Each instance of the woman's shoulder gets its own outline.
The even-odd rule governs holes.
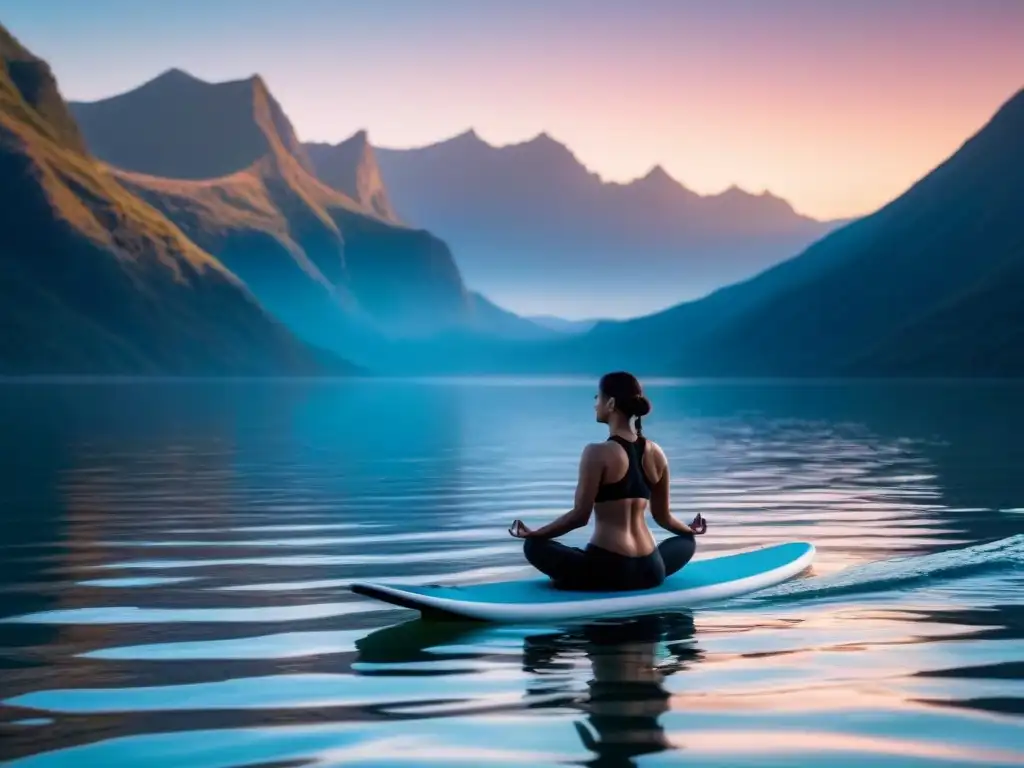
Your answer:
[[[660,445],[656,442],[650,439],[645,438],[644,451],[644,456],[650,456],[659,461],[663,460],[667,461],[665,454]]]
[[[623,450],[612,440],[597,442],[587,443],[582,450],[582,459],[603,462],[615,457],[617,451]]]

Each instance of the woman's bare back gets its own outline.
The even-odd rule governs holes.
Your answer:
[[[595,527],[590,543],[601,548],[627,556],[638,557],[650,554],[656,547],[656,542],[645,520],[649,502],[644,497],[596,502],[594,506]],[[617,482],[624,478],[629,469],[629,458],[622,446],[611,440],[600,444],[600,460],[602,464],[601,484],[609,484]],[[645,440],[642,462],[645,477],[652,483],[652,491],[664,474],[664,456],[657,444]]]

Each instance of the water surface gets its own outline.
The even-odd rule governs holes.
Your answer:
[[[819,765],[1021,765],[1024,756],[1024,388],[1010,384],[919,383],[649,382],[655,409],[644,425],[672,460],[674,509],[686,520],[699,509],[710,521],[698,556],[787,540],[811,540],[820,554],[810,575],[767,592],[684,613],[578,625],[497,627],[422,623],[413,613],[354,596],[346,587],[354,580],[469,583],[528,575],[506,526],[515,516],[538,525],[569,509],[580,448],[605,436],[592,419],[592,383],[573,380],[466,381],[0,383],[0,449],[4,458],[0,552],[0,759],[17,766],[143,766],[203,768],[318,765]]]

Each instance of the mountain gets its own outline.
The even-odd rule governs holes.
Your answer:
[[[89,153],[48,65],[28,51],[0,25],[0,179],[0,359],[0,374],[236,374],[340,372],[348,369],[339,362],[304,346],[268,315],[238,279],[151,206],[127,192]]]
[[[263,304],[306,340],[367,362],[387,337],[426,336],[474,323],[474,303],[445,243],[427,232],[390,222],[371,206],[379,196],[360,201],[316,179],[307,151],[298,143],[292,126],[260,76],[214,85],[174,69],[129,92],[94,103],[72,105],[89,147],[114,170],[123,186],[149,202],[246,282]]]
[[[575,351],[582,358],[612,348],[630,364],[657,367],[670,347],[672,373],[720,375],[843,375],[1024,376],[1024,312],[1019,298],[1024,281],[1024,99],[1022,90],[1000,108],[993,118],[948,159],[884,208],[825,237],[795,258],[699,301],[626,323],[600,325],[587,337],[588,349]]]
[[[854,372],[870,374],[882,371],[891,375],[1018,377],[1024,376],[1024,311],[1021,297],[1024,293],[1024,260],[1019,260],[995,272],[974,288],[888,337],[855,360],[851,367]]]
[[[214,86],[180,69],[171,69],[132,91],[95,102],[71,102],[70,107],[94,155],[116,166],[155,176],[179,179],[206,179],[227,175],[244,168],[281,146],[308,172],[313,172],[313,167],[284,112],[258,78],[221,83]],[[260,95],[266,103],[259,104],[259,115],[254,112]]]
[[[359,131],[347,140],[335,145],[323,143],[309,143],[304,146],[317,177],[330,187],[346,194],[385,220],[396,222],[398,219],[391,205],[383,182],[374,151],[368,140],[367,131]]]
[[[748,277],[802,249],[835,226],[797,214],[788,203],[768,193],[753,195],[733,187],[718,195],[701,196],[683,186],[659,166],[629,184],[606,183],[580,163],[568,148],[544,132],[526,142],[497,147],[490,145],[472,130],[444,142],[413,149],[377,149],[376,156],[394,207],[401,219],[436,232],[451,244],[466,281],[502,304],[513,305],[527,295],[534,305],[564,306],[565,300],[603,302],[611,315],[635,315],[705,294],[721,286]]]
[[[541,326],[561,333],[574,334],[579,334],[584,333],[590,330],[597,324],[598,320],[572,320],[550,315],[537,315],[526,318]]]

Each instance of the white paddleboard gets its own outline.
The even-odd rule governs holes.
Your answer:
[[[494,622],[553,621],[653,612],[682,608],[741,595],[781,583],[805,570],[813,562],[815,546],[804,542],[789,542],[743,552],[728,554],[691,562],[656,588],[641,591],[595,592],[557,590],[547,577],[461,586],[415,585],[356,583],[351,586],[352,592],[399,606],[418,610],[425,616],[441,616]]]

